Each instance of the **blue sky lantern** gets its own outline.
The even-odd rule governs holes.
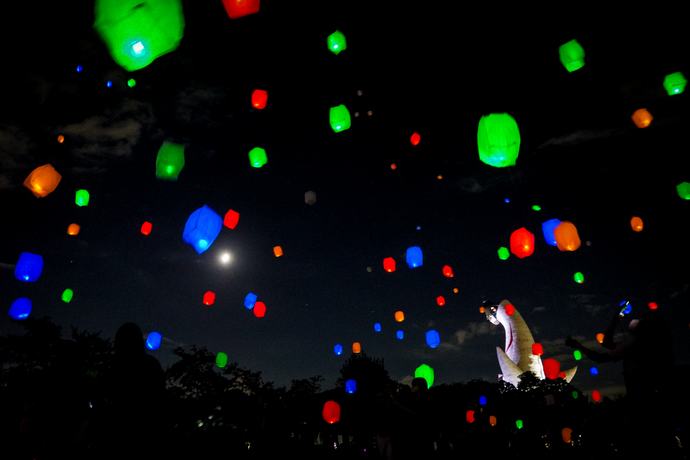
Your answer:
[[[15,275],[16,279],[26,282],[36,282],[42,273],[43,265],[43,260],[42,256],[26,252],[21,253],[15,269]]]
[[[375,323],[374,325],[374,329],[376,332],[380,332],[381,330],[381,324],[379,323]]]
[[[346,106],[341,104],[341,105],[335,107],[331,107],[329,113],[329,121],[332,128],[334,132],[338,132],[346,130],[351,127],[351,119],[350,114]]]
[[[170,142],[165,141],[159,149],[156,160],[156,177],[160,179],[177,181],[179,175],[185,164],[184,151],[184,146]]]
[[[346,381],[345,386],[346,392],[351,394],[355,392],[356,390],[356,381],[351,379],[350,379]]]
[[[223,226],[223,218],[209,207],[206,205],[198,209],[191,214],[186,223],[183,233],[183,240],[194,247],[199,255],[209,249],[219,234]]]
[[[162,335],[158,332],[153,332],[149,333],[146,340],[146,348],[150,349],[151,350],[157,350],[160,346],[162,338]]]
[[[334,348],[334,353],[339,356],[342,355],[343,351],[343,346],[340,344],[336,344]]]
[[[406,262],[411,269],[418,267],[423,265],[423,256],[421,248],[417,246],[414,246],[407,249],[406,254]]]
[[[598,369],[595,367],[591,367],[590,370],[591,375],[594,376],[598,375]]]
[[[253,308],[257,300],[257,295],[250,292],[245,298],[244,302],[244,306],[249,309]]]
[[[557,244],[554,232],[555,228],[559,226],[562,222],[557,219],[551,219],[547,221],[542,223],[542,230],[544,238],[547,244],[553,246],[557,246]]]
[[[487,401],[485,396],[480,396],[479,401],[479,405],[486,405]]]
[[[426,344],[432,348],[437,348],[440,344],[440,337],[438,331],[434,330],[430,330],[426,332]]]
[[[17,298],[12,304],[9,311],[9,316],[16,320],[22,320],[27,319],[31,311],[32,305],[31,300],[27,298]]]
[[[402,340],[404,337],[404,332],[402,330],[398,330],[396,333],[396,338]]]
[[[519,152],[521,140],[520,134],[516,120],[507,113],[493,113],[481,117],[478,128],[477,137],[477,142],[480,160],[488,165],[496,167],[506,167],[515,165]]]

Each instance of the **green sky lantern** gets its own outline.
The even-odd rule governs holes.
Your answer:
[[[522,429],[523,427],[523,421],[521,420],[516,420],[516,426],[518,429]]]
[[[178,47],[183,35],[185,24],[181,0],[96,0],[95,5],[94,16],[95,20],[93,26],[107,46],[113,59],[127,71],[133,71],[146,67],[157,58],[174,50]]]
[[[267,163],[267,158],[266,151],[261,148],[257,147],[252,149],[249,153],[249,160],[252,167],[259,168],[263,166],[263,165]]]
[[[690,183],[686,182],[677,185],[677,192],[680,197],[686,200],[690,200]]]
[[[494,113],[481,117],[478,128],[477,139],[479,154],[481,161],[491,166],[498,167],[505,167],[514,165],[518,156],[521,139],[517,123],[513,117],[506,113]]]
[[[349,129],[351,125],[351,119],[350,114],[348,110],[345,105],[341,105],[330,108],[329,118],[330,124],[333,130],[337,132],[343,131]]]
[[[136,80],[134,78],[130,78],[127,82],[127,85],[131,88],[135,86],[136,84]]]
[[[534,211],[540,211],[541,209],[542,208],[538,205],[533,205],[532,208]]]
[[[581,272],[577,272],[576,274],[575,272],[574,278],[577,283],[580,284],[584,283],[584,277],[582,273]]]
[[[336,55],[347,48],[346,41],[344,34],[338,30],[327,37],[327,43],[328,49]]]
[[[572,397],[575,399],[577,399],[579,396],[578,392],[575,390],[573,391],[572,392]]]
[[[582,359],[582,355],[579,349],[574,351],[574,356],[575,360],[580,360]]]
[[[73,296],[73,290],[68,288],[64,291],[61,298],[65,303],[69,303],[72,300]]]
[[[509,250],[505,247],[501,247],[498,251],[498,255],[501,260],[506,260],[508,257],[509,259],[510,254]]]
[[[89,205],[88,204],[90,199],[90,195],[88,191],[81,189],[83,190],[78,190],[76,193],[75,199],[75,203],[80,207]]]
[[[559,54],[561,62],[568,72],[572,72],[581,68],[585,65],[584,61],[585,53],[583,47],[574,39],[559,47]]]
[[[156,177],[160,179],[169,180],[177,180],[178,177],[185,164],[184,153],[184,146],[165,141],[160,148],[158,154],[156,161]]]
[[[421,364],[415,371],[414,378],[421,377],[425,379],[427,383],[428,388],[432,387],[434,380],[434,369],[429,366],[425,364]]]
[[[227,364],[228,358],[227,354],[223,353],[224,352],[219,352],[216,357],[216,365],[221,368],[225,368]]]
[[[676,72],[665,76],[664,80],[663,85],[669,95],[679,94],[683,92],[687,83],[687,81],[684,76],[681,72]]]

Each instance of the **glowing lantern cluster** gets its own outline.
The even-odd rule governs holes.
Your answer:
[[[361,352],[361,346],[359,342],[354,342],[352,348],[353,353],[357,354]]]
[[[327,37],[327,45],[328,49],[336,55],[347,48],[346,39],[343,33],[338,30],[331,34]]]
[[[681,198],[686,200],[690,200],[690,183],[686,182],[682,182],[682,183],[677,185],[676,188],[678,194]]]
[[[158,152],[156,160],[156,177],[160,179],[177,181],[179,175],[185,164],[184,153],[184,146],[167,141],[163,143]]]
[[[73,223],[68,226],[68,230],[67,231],[68,235],[74,236],[78,235],[80,231],[80,227],[78,224],[74,223]]]
[[[532,343],[532,352],[534,355],[539,356],[543,355],[543,349],[542,345],[538,343],[534,343],[533,345]]]
[[[228,357],[226,353],[220,352],[219,352],[216,357],[216,365],[220,368],[225,368],[227,364],[228,360]]]
[[[90,199],[90,195],[88,191],[83,189],[77,191],[75,197],[75,203],[80,207],[89,205],[88,204]]]
[[[395,319],[397,322],[401,322],[405,320],[404,313],[401,311],[397,311],[395,314]]]
[[[253,310],[255,316],[260,318],[265,316],[266,308],[265,304],[261,301],[257,301],[254,306]]]
[[[430,330],[426,332],[426,344],[432,348],[437,348],[440,344],[440,336],[437,330]]]
[[[631,117],[633,121],[638,128],[643,128],[647,127],[652,123],[653,117],[649,111],[645,108],[642,108],[635,111]]]
[[[61,180],[62,176],[49,163],[33,170],[22,184],[26,187],[38,198],[45,197],[54,191]]]
[[[340,420],[340,407],[338,403],[334,401],[329,401],[324,404],[323,412],[322,410],[322,415],[325,421],[330,424],[334,424]]]
[[[477,136],[479,155],[481,161],[491,166],[498,167],[514,166],[518,156],[521,139],[517,123],[513,117],[506,113],[493,113],[486,116],[482,116],[479,122],[478,132]]]
[[[60,299],[66,303],[68,303],[72,300],[73,296],[73,290],[68,288],[63,291],[63,293]]]
[[[447,265],[446,264],[443,268],[443,274],[447,277],[452,277],[454,276],[451,267]]]
[[[198,254],[202,254],[209,249],[218,236],[223,225],[223,219],[214,211],[206,205],[202,206],[191,214],[186,223],[183,233],[183,240],[194,247]]]
[[[572,72],[581,68],[584,66],[584,61],[585,53],[583,48],[577,41],[573,39],[559,47],[559,56],[561,62],[568,72]]]
[[[343,351],[343,348],[341,344],[336,344],[334,347],[334,353],[339,356],[342,355]]]
[[[417,145],[420,143],[420,139],[421,139],[419,134],[415,132],[411,137],[410,140],[411,143],[416,146]]]
[[[544,372],[547,378],[551,379],[555,379],[559,378],[560,368],[560,363],[553,359],[549,358],[549,359],[544,360],[543,365]]]
[[[676,72],[665,76],[664,80],[663,85],[669,95],[679,94],[683,92],[687,83],[687,81],[684,76],[681,72]]]
[[[554,229],[554,234],[558,248],[562,251],[574,251],[580,247],[581,243],[576,227],[570,222],[564,221]]]
[[[384,269],[388,272],[394,272],[396,268],[396,264],[394,259],[390,257],[384,259],[383,264]]]
[[[504,260],[505,260],[510,257],[510,253],[508,249],[504,247],[500,247],[498,251],[497,251],[499,259]]]
[[[584,277],[582,273],[580,272],[576,272],[574,276],[574,280],[579,284],[585,283],[584,282]]]
[[[423,254],[421,248],[417,246],[414,246],[407,249],[406,254],[406,262],[410,269],[418,267],[423,265]]]
[[[316,193],[313,191],[307,191],[305,194],[305,203],[311,206],[315,204],[316,202]]]
[[[15,278],[20,281],[29,282],[36,282],[42,273],[43,265],[43,260],[42,256],[26,252],[22,252],[20,256],[15,268]]]
[[[440,307],[441,306],[445,305],[445,300],[443,296],[439,296],[438,298],[437,296],[437,303]]]
[[[283,252],[281,247],[279,246],[277,246],[273,248],[274,253],[275,257],[279,257],[283,255]]]
[[[350,114],[346,106],[341,104],[341,105],[330,108],[329,115],[329,121],[332,128],[334,132],[340,132],[349,129],[351,126],[351,119]]]
[[[226,214],[223,221],[223,225],[231,229],[235,228],[239,220],[240,214],[234,210],[230,209]]]
[[[162,338],[162,335],[158,332],[153,332],[149,333],[146,340],[146,348],[150,349],[151,350],[157,350],[160,346]]]
[[[510,251],[518,257],[523,258],[531,255],[534,251],[534,235],[525,228],[524,227],[512,232],[510,239]]]
[[[266,107],[268,95],[266,91],[257,89],[252,92],[251,99],[252,106],[258,109],[262,109]]]
[[[642,219],[636,216],[635,216],[631,219],[630,224],[632,229],[636,232],[641,232],[643,229],[643,223]]]
[[[157,58],[165,54],[173,51],[178,47],[183,35],[185,23],[180,0],[148,0],[143,3],[137,0],[97,0],[95,4],[95,21],[93,25],[107,46],[113,59],[127,71],[133,71],[146,67]]]
[[[32,303],[30,299],[21,297],[15,300],[12,304],[9,311],[9,316],[16,320],[23,320],[29,317],[32,307]]]
[[[433,385],[435,376],[433,368],[425,364],[422,364],[415,370],[414,377],[417,378],[419,377],[424,378],[427,383],[427,387],[429,388]]]
[[[248,155],[250,164],[252,167],[259,168],[267,163],[267,157],[266,152],[263,148],[257,147],[250,150]]]
[[[204,294],[203,299],[203,303],[206,305],[212,305],[215,301],[215,293],[211,291],[209,291]]]
[[[356,391],[357,387],[356,385],[356,381],[352,379],[350,379],[345,382],[345,386],[346,392],[352,394]]]

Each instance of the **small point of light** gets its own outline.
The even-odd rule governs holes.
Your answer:
[[[537,205],[533,205],[532,208],[535,211],[540,211],[541,209],[541,207]]]
[[[362,95],[362,90],[358,90],[357,94],[360,96]]]
[[[437,178],[437,179],[441,180],[442,179],[442,175],[438,175]]]
[[[421,226],[417,226],[416,229],[417,230],[421,230]]]
[[[335,43],[333,46],[334,49],[337,49],[338,47],[337,43],[336,45]]]
[[[373,110],[372,112],[371,110],[366,113],[370,116],[373,114]]]
[[[81,72],[83,69],[84,68],[80,65],[78,65],[76,69],[77,72]]]
[[[505,199],[504,200],[505,203],[509,203],[511,201],[507,198]]]
[[[132,45],[132,49],[133,51],[136,55],[140,55],[142,54],[144,50],[144,46],[140,40]]]
[[[225,253],[220,257],[221,262],[226,263],[228,263],[230,260],[230,254],[226,253]]]
[[[59,135],[57,138],[58,143],[63,143],[64,141],[64,137],[63,135]]]
[[[112,87],[112,81],[108,81],[106,84],[108,88]]]
[[[395,163],[392,163],[394,164],[390,164],[392,165],[390,166],[392,170],[395,170],[397,167]]]
[[[136,84],[136,83],[135,79],[131,78],[132,79],[129,79],[127,83],[130,88],[134,87]]]

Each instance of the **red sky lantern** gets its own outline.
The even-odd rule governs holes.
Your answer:
[[[334,401],[327,401],[324,405],[322,414],[325,421],[330,424],[334,424],[340,420],[340,408],[339,404]]]
[[[595,391],[592,392],[592,399],[596,402],[600,401],[601,400],[601,396],[600,392],[595,390]]]
[[[231,229],[234,229],[238,222],[239,218],[239,213],[231,209],[225,214],[223,225]]]
[[[560,368],[560,363],[553,359],[549,358],[549,359],[544,360],[543,365],[544,372],[547,378],[551,379],[555,379],[559,378]]]
[[[283,252],[281,247],[279,246],[277,246],[273,248],[274,254],[277,257],[279,257],[283,255]]]
[[[637,232],[641,232],[643,229],[643,223],[642,219],[636,216],[633,216],[630,222],[633,231]]]
[[[384,269],[388,272],[394,272],[396,268],[396,264],[394,259],[390,257],[385,259],[384,259],[383,263]]]
[[[411,136],[410,141],[415,146],[419,144],[420,140],[420,135],[416,132]]]
[[[258,109],[262,109],[266,107],[267,101],[268,96],[266,91],[257,89],[253,91],[251,98],[251,102],[254,107]]]
[[[447,265],[443,267],[443,274],[447,277],[453,277],[453,275],[452,268],[449,266]]]
[[[75,236],[73,235],[78,235],[80,230],[80,226],[78,224],[74,223],[73,223],[68,226],[68,228],[67,233],[70,235]]]
[[[264,317],[266,311],[266,307],[264,303],[263,302],[257,301],[254,306],[253,310],[256,317]]]
[[[38,198],[46,196],[55,190],[61,180],[62,176],[55,170],[51,164],[46,164],[33,170],[22,184],[26,187]]]
[[[152,225],[150,222],[146,222],[142,225],[141,229],[141,233],[145,235],[149,235],[152,229]]]
[[[252,14],[258,13],[260,8],[260,0],[222,0],[222,2],[230,19],[235,19]]]
[[[507,304],[504,308],[507,315],[511,317],[514,312],[514,306],[511,304]]]
[[[562,371],[559,373],[559,377],[563,379],[567,378],[566,377],[566,375],[564,371]]]
[[[648,305],[651,310],[656,310],[658,307],[657,303],[653,302],[650,302]]]
[[[404,313],[401,311],[397,311],[395,314],[395,319],[397,322],[401,322],[404,321]]]
[[[533,345],[532,343],[532,352],[534,355],[539,356],[543,355],[543,349],[542,345],[538,343],[534,343]]]
[[[580,247],[581,243],[576,227],[570,222],[564,221],[554,229],[554,236],[559,250],[564,251],[574,251]]]
[[[439,296],[438,298],[437,296],[437,302],[439,306],[441,306],[445,305],[445,300],[443,296]]]
[[[466,412],[466,418],[467,422],[472,423],[475,421],[475,416],[474,418],[475,411],[471,410],[470,410]]]
[[[529,256],[533,253],[534,249],[535,238],[533,234],[523,227],[513,232],[510,238],[510,251],[518,257],[523,258]]]
[[[215,293],[209,291],[205,293],[203,299],[203,303],[206,305],[211,305],[214,303],[215,299]]]

